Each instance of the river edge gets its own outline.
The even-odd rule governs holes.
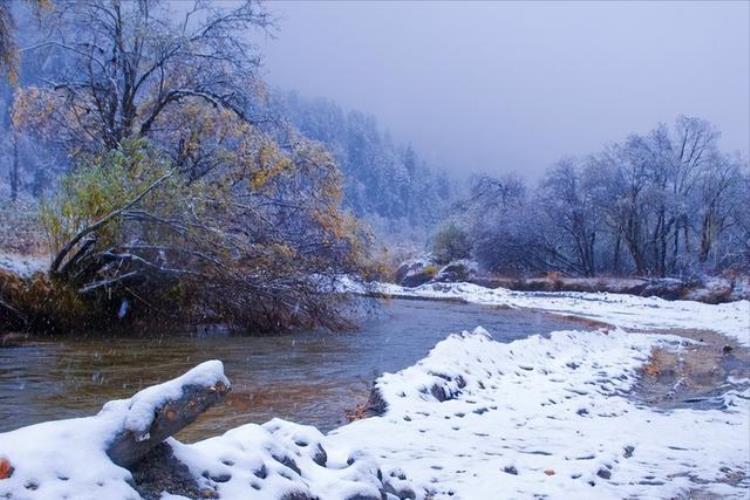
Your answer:
[[[667,395],[670,387],[676,376],[686,380],[681,386],[689,388],[696,384],[690,380],[691,375],[697,382],[703,382],[702,386],[707,386],[709,391],[716,391],[717,387],[715,383],[706,384],[704,379],[707,372],[711,377],[717,374],[715,367],[717,360],[721,361],[728,357],[735,357],[740,363],[730,363],[729,373],[738,366],[746,366],[747,350],[738,339],[727,340],[720,334],[713,334],[707,331],[693,329],[680,332],[659,332],[659,336],[644,331],[618,334],[616,330],[612,330],[610,334],[619,338],[623,334],[630,338],[635,339],[641,337],[651,339],[673,339],[670,344],[648,344],[648,349],[640,344],[642,354],[637,363],[629,391],[629,395],[638,395],[639,388],[644,388],[645,392],[651,391],[651,401],[647,401],[649,397],[643,397],[641,403],[666,405],[668,407],[658,409],[659,413],[676,409],[685,409],[678,405],[668,408],[675,401],[683,403],[688,399],[695,399],[694,395],[688,392]],[[731,480],[719,481],[715,484],[728,485],[733,481],[737,485],[742,485],[746,480],[747,468],[730,469]],[[423,485],[423,492],[427,495],[449,495],[450,487],[441,493],[435,489],[430,493],[430,488]],[[736,379],[743,376],[742,372],[735,372],[722,376],[725,383],[729,378]],[[704,367],[708,359],[711,367],[699,373],[693,373],[691,366]],[[673,356],[673,352],[681,352],[693,348],[696,355],[680,356]],[[688,411],[708,412],[717,411],[715,407],[709,407]],[[721,381],[718,388],[721,392],[725,393],[730,389]],[[599,330],[599,335],[610,336],[609,329],[605,327]],[[670,333],[680,333],[683,337],[691,340],[674,340],[676,337]],[[607,472],[600,468],[595,475],[601,473],[597,482],[603,479],[601,475],[607,476]],[[416,366],[403,371],[413,370]],[[687,404],[699,404],[699,401]],[[702,491],[701,487],[697,487],[697,491]],[[339,430],[332,433],[341,434]],[[527,368],[521,368],[524,373]],[[396,472],[396,478],[401,476]],[[653,394],[657,394],[655,401]],[[715,397],[722,398],[720,394]],[[523,343],[527,341],[515,341]],[[386,420],[390,415],[386,414]],[[693,363],[689,360],[694,358]],[[604,350],[601,354],[608,352]],[[437,378],[443,380],[442,376]],[[339,442],[334,439],[334,443]],[[436,471],[440,469],[430,469]]]
[[[452,336],[438,344],[430,354],[416,365],[395,374],[380,376],[375,387],[388,410],[381,416],[362,420],[332,431],[327,437],[310,427],[300,426],[276,419],[262,426],[249,423],[221,436],[187,446],[170,439],[167,443],[168,448],[159,448],[158,455],[147,459],[159,472],[144,476],[142,466],[131,470],[136,478],[136,489],[145,498],[164,498],[159,488],[189,497],[316,499],[318,494],[325,493],[321,498],[377,498],[364,495],[367,490],[372,495],[374,486],[382,498],[488,498],[487,496],[473,496],[477,490],[466,490],[457,477],[444,483],[442,471],[457,459],[446,451],[443,462],[442,453],[429,453],[430,447],[416,455],[432,464],[418,468],[410,461],[405,462],[397,457],[423,448],[410,449],[409,440],[421,435],[422,430],[411,437],[408,428],[438,426],[425,432],[430,436],[449,436],[448,430],[462,432],[467,429],[474,440],[488,444],[484,437],[491,435],[482,429],[498,425],[492,418],[504,420],[502,408],[505,407],[505,413],[514,412],[512,398],[506,402],[495,397],[482,397],[482,392],[495,389],[493,382],[498,384],[511,378],[541,377],[550,379],[542,386],[529,379],[530,387],[545,387],[555,380],[553,365],[568,371],[568,377],[580,377],[570,383],[568,401],[558,400],[552,404],[564,404],[568,409],[554,410],[555,418],[570,421],[566,425],[582,426],[581,429],[595,428],[611,418],[625,418],[628,412],[645,412],[649,420],[660,418],[670,421],[670,413],[662,408],[655,410],[633,405],[633,397],[644,378],[657,377],[669,364],[656,362],[654,352],[680,352],[695,341],[686,341],[673,335],[633,334],[620,330],[598,332],[554,332],[549,338],[533,337],[501,345],[489,338],[483,330]],[[526,476],[535,470],[545,474],[517,486],[517,493],[545,492],[544,479],[564,472],[567,463],[546,458],[557,455],[548,437],[541,439],[538,428],[532,434],[522,433],[515,423],[516,430],[510,433],[506,428],[500,440],[517,442],[519,455],[514,459],[492,450],[498,447],[494,444],[488,448],[463,447],[456,443],[450,445],[476,450],[456,457],[471,457],[475,466],[487,459],[486,456],[503,456],[502,468],[507,475]],[[230,451],[240,443],[257,443],[250,448],[270,446],[284,451],[260,461],[267,468],[260,484],[257,474],[253,483],[263,487],[253,491],[245,490],[246,495],[237,495],[237,487],[242,482],[237,468],[243,461]],[[602,455],[602,450],[583,462],[596,468],[591,473],[596,479],[580,481],[580,485],[593,482],[600,485],[598,493],[608,498],[607,492],[620,492],[617,481],[609,481],[623,466],[617,458],[603,461],[593,459]],[[712,482],[706,491],[706,483],[694,484],[696,492],[717,490],[728,485],[729,488],[742,487],[747,482],[747,468],[733,463],[723,478]],[[18,434],[42,433],[38,437],[55,434],[55,426],[75,421],[63,421],[58,423],[42,424],[0,436],[0,455],[8,456],[2,438]],[[372,435],[380,435],[379,446],[393,446],[393,438],[384,445],[381,437],[389,434],[372,434],[374,429],[390,428],[390,435],[398,436],[399,449],[390,449],[392,454],[384,454],[372,443]],[[647,443],[631,436],[622,447],[624,457],[641,454]],[[321,471],[315,468],[332,469],[338,485],[348,481],[350,489],[337,489],[320,477]],[[532,458],[549,464],[542,470],[527,461],[522,461],[523,450],[546,443],[532,454]],[[469,366],[477,365],[475,368],[486,366],[488,362],[495,366],[505,366],[498,370],[499,378],[484,368],[488,375],[482,375]],[[48,478],[25,480],[24,489],[41,490]],[[709,415],[723,411],[708,407],[689,411],[689,415]],[[287,484],[280,489],[278,484],[273,487],[275,497],[269,495],[271,481],[267,479],[278,472],[281,484]],[[638,480],[637,489],[668,484],[663,481]],[[596,396],[586,387],[590,383],[600,385],[607,397]],[[307,448],[324,450],[326,460],[307,455]],[[584,474],[575,472],[568,477],[577,484]],[[495,485],[496,492],[505,491],[506,479]],[[185,465],[194,478],[186,486]],[[608,401],[606,414],[600,404],[594,402],[600,399]],[[544,365],[536,364],[543,351],[547,360]],[[540,395],[541,407],[554,407]],[[674,447],[676,450],[691,449],[696,443],[682,443],[689,448]],[[511,384],[501,391],[507,397],[507,390],[520,381],[510,381]],[[362,496],[347,496],[353,487]],[[628,370],[622,372],[620,365],[627,359]],[[493,356],[493,349],[500,349],[504,356]],[[66,472],[66,484],[76,472]],[[701,419],[700,425],[704,426],[714,418]],[[691,419],[679,418],[680,427]],[[135,403],[125,402],[124,407],[131,408]],[[40,457],[39,450],[27,455]],[[16,461],[19,473],[26,472]],[[222,379],[223,372],[210,379]],[[712,426],[712,433],[724,429]],[[253,495],[257,491],[265,491],[266,495]],[[304,462],[306,457],[318,465]],[[547,493],[555,497],[555,488]],[[332,458],[341,454],[349,458]],[[269,440],[275,444],[260,444]],[[624,404],[625,410],[616,410]]]

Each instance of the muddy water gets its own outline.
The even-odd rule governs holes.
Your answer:
[[[0,349],[0,432],[47,420],[88,415],[97,411],[105,401],[129,396],[141,388],[175,377],[200,362],[210,359],[221,359],[234,388],[228,402],[206,414],[179,437],[188,441],[215,434],[247,422],[261,423],[276,416],[328,430],[345,422],[344,412],[366,398],[372,381],[382,372],[402,369],[422,358],[435,343],[450,333],[483,325],[499,341],[509,341],[533,334],[582,327],[579,322],[538,312],[495,309],[475,305],[438,302],[396,300],[380,304],[364,318],[358,330],[344,333],[302,332],[284,336],[244,337],[216,334],[169,336],[149,331],[141,338],[104,337],[100,335],[32,343],[19,347]]]

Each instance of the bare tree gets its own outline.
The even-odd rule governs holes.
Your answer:
[[[263,86],[256,72],[261,60],[247,39],[250,28],[268,29],[271,24],[270,16],[255,0],[247,0],[229,8],[204,0],[198,0],[177,12],[170,12],[170,5],[154,0],[122,1],[78,0],[59,2],[47,21],[48,37],[28,50],[57,52],[71,60],[65,69],[49,76],[43,93],[27,92],[26,108],[35,109],[37,116],[46,112],[46,120],[62,133],[57,135],[69,144],[69,151],[113,149],[125,138],[149,136],[157,126],[159,118],[172,107],[191,99],[200,100],[212,106],[230,110],[244,121],[251,123],[257,120],[253,110]],[[51,107],[41,97],[54,102]]]
[[[731,266],[746,268],[750,262],[750,220],[747,160],[720,153],[717,143],[719,133],[710,123],[697,118],[679,117],[672,128],[660,125],[646,135],[633,135],[582,162],[565,159],[552,166],[531,196],[507,210],[505,196],[507,184],[497,179],[481,179],[475,184],[470,198],[459,206],[467,215],[466,227],[471,228],[474,255],[493,270],[556,271],[587,276],[603,271],[618,274],[630,272],[647,276],[680,276],[719,271]]]

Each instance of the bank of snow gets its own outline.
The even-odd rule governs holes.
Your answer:
[[[670,343],[679,348],[680,338],[611,332],[555,332],[548,338],[537,336],[507,344],[494,342],[481,328],[472,333],[456,334],[439,343],[424,360],[398,373],[381,376],[376,387],[389,407],[385,415],[356,422],[332,432],[333,444],[342,443],[366,449],[378,457],[386,474],[406,476],[416,482],[416,489],[438,498],[530,498],[539,495],[555,498],[668,498],[693,490],[729,497],[745,498],[748,486],[750,427],[748,402],[750,381],[742,381],[743,391],[729,390],[723,396],[725,410],[679,410],[660,412],[634,404],[627,396],[637,379],[637,371],[656,344]]]
[[[15,274],[21,277],[28,277],[37,272],[43,272],[49,266],[50,261],[48,256],[40,256],[24,255],[12,253],[0,253],[0,271],[4,271],[10,273]]]
[[[204,498],[309,500],[315,498],[337,500],[380,500],[386,490],[398,491],[404,482],[397,478],[383,480],[376,459],[347,445],[332,446],[317,429],[275,419],[263,425],[248,424],[229,431],[223,435],[193,444],[184,444],[172,438],[165,440],[170,453],[183,465],[166,464],[165,476],[145,485],[137,483],[131,471],[114,463],[106,453],[114,438],[125,433],[132,433],[138,441],[148,439],[148,431],[160,408],[182,397],[184,387],[214,387],[218,384],[229,385],[220,361],[207,361],[172,381],[145,389],[128,399],[108,402],[96,416],[48,422],[0,434],[0,498],[57,500],[62,498],[81,499],[139,499],[141,491],[157,489],[157,497],[178,498],[170,489],[176,482],[168,476],[180,476],[182,467],[188,471],[190,496]],[[186,493],[184,484],[177,485],[178,493]]]
[[[97,415],[90,417],[47,422],[0,434],[0,459],[5,459],[14,468],[10,477],[0,480],[0,497],[53,499],[68,498],[137,498],[139,494],[129,485],[130,473],[112,462],[106,452],[111,441],[120,431],[131,432],[139,439],[146,439],[145,433],[155,417],[156,408],[168,401],[179,399],[182,394],[182,387],[191,385],[209,387],[220,382],[229,385],[220,361],[209,361],[199,365],[181,376],[166,383],[150,387],[125,400],[118,400],[107,403]]]
[[[453,299],[487,305],[541,309],[555,313],[575,316],[600,321],[623,328],[643,330],[680,329],[701,329],[712,330],[736,339],[742,345],[750,347],[750,301],[745,300],[715,305],[691,301],[670,301],[655,297],[643,297],[621,294],[573,292],[519,292],[502,288],[492,289],[469,283],[442,283],[428,284],[413,288],[405,288],[395,284],[372,284],[368,290],[395,296],[431,299]],[[352,290],[356,290],[357,285],[351,282],[344,282]]]

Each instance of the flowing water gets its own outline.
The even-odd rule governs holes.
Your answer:
[[[499,341],[510,341],[534,334],[582,327],[576,321],[534,311],[499,309],[475,305],[439,302],[394,300],[378,304],[376,312],[367,315],[356,331],[337,333],[311,331],[285,335],[256,337],[209,334],[165,335],[155,331],[140,337],[127,338],[96,335],[32,343],[19,347],[0,349],[0,432],[47,420],[89,415],[96,412],[108,400],[128,397],[141,388],[175,377],[204,360],[221,359],[234,386],[228,401],[208,412],[178,436],[188,441],[216,434],[248,422],[262,423],[275,416],[327,430],[345,423],[345,411],[366,399],[373,381],[381,372],[401,370],[419,360],[440,340],[452,333],[482,325]]]

